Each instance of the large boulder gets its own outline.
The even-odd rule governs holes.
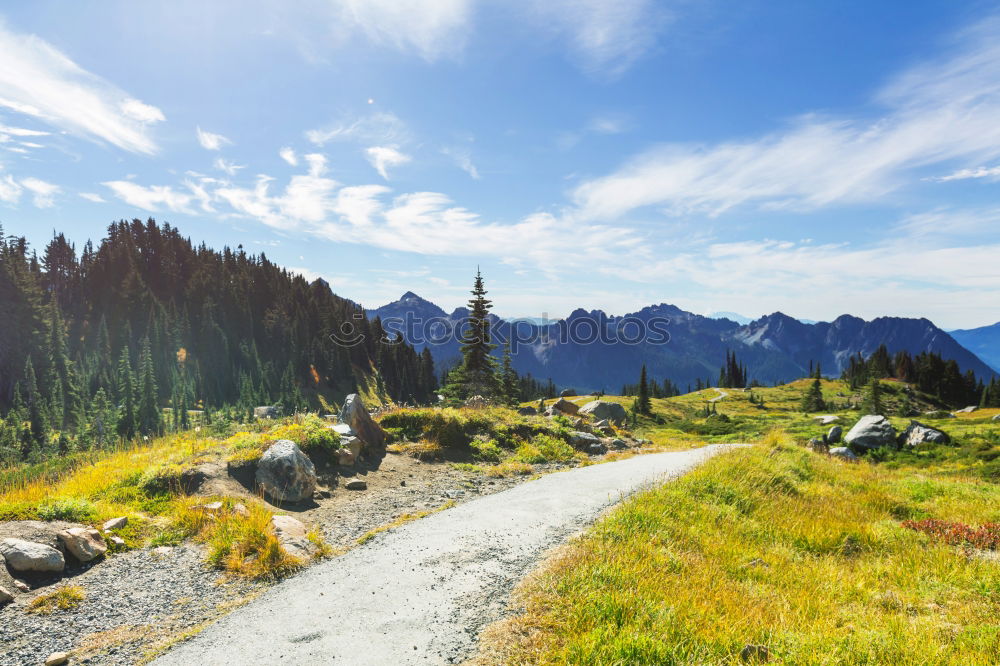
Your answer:
[[[58,550],[48,545],[14,538],[8,538],[0,542],[0,553],[9,568],[17,572],[37,572],[41,573],[62,572],[65,567],[65,560],[63,554]]]
[[[560,393],[560,397],[573,397],[577,396],[577,391],[571,388],[566,388],[568,389],[563,389]]]
[[[899,444],[913,447],[924,443],[943,444],[948,444],[950,441],[950,437],[942,431],[922,424],[915,420],[911,420],[910,425],[899,435]]]
[[[67,551],[82,563],[88,562],[103,556],[107,550],[107,545],[98,530],[85,527],[74,527],[63,531],[58,535]]]
[[[524,416],[532,416],[537,415],[537,411],[534,407],[530,406],[526,406],[524,407],[520,407],[516,410],[518,414]]]
[[[279,440],[270,446],[259,460],[256,475],[257,483],[269,497],[275,500],[297,502],[311,497],[317,484],[317,477],[313,463],[299,448],[295,443],[289,440]]]
[[[827,444],[834,444],[839,443],[843,434],[843,430],[841,426],[837,425],[833,425],[830,429],[827,434],[826,439]]]
[[[994,415],[991,420],[994,421],[1000,421],[1000,413]]]
[[[893,446],[896,442],[896,432],[888,419],[880,415],[865,415],[857,422],[845,436],[844,441],[851,446],[868,449],[873,449],[885,446]]]
[[[830,425],[840,420],[840,417],[836,415],[819,415],[813,418],[819,419],[820,425]]]
[[[598,420],[606,420],[622,426],[627,420],[627,413],[625,409],[622,405],[608,401],[600,400],[594,400],[586,404],[579,410],[581,414],[588,415]]]
[[[259,406],[254,408],[254,418],[258,420],[267,418],[272,419],[280,417],[280,408],[276,406]]]
[[[361,440],[364,452],[377,452],[384,451],[387,433],[371,417],[357,394],[349,394],[346,399],[339,415],[340,423],[349,425],[355,436]]]
[[[576,415],[580,410],[578,405],[563,398],[559,398],[556,402],[551,405],[549,409],[550,409],[552,413],[560,412],[571,415]]]

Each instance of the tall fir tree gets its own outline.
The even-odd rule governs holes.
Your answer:
[[[162,432],[162,416],[158,402],[158,396],[154,361],[150,338],[146,336],[143,340],[140,362],[140,393],[138,411],[138,423],[141,434],[149,436],[157,435]]]
[[[486,297],[487,292],[481,273],[478,269],[471,292],[472,297],[468,303],[469,315],[466,327],[462,335],[461,343],[462,363],[449,374],[445,393],[453,400],[463,400],[476,395],[489,399],[497,397],[500,389],[496,374],[496,361],[491,354],[496,347],[491,341],[489,314],[492,304]]]
[[[131,367],[131,363],[127,346],[123,346],[118,363],[116,387],[116,396],[118,403],[117,433],[123,440],[130,440],[135,437],[138,427],[137,401],[136,390],[136,379]]]
[[[505,341],[502,362],[500,373],[499,380],[503,402],[509,405],[516,405],[519,401],[519,389],[518,376],[513,367],[511,347],[509,341]]]
[[[864,414],[873,415],[885,415],[885,407],[882,400],[882,392],[881,383],[878,378],[873,377],[867,389],[862,403],[861,410]]]
[[[30,425],[30,438],[37,447],[44,448],[47,442],[49,432],[48,411],[44,399],[39,390],[35,372],[30,355],[26,361],[24,373],[26,390],[25,398],[27,402],[28,417]]]
[[[641,369],[636,400],[635,401],[635,412],[646,415],[651,414],[651,403],[650,394],[647,377],[647,369],[644,363]]]

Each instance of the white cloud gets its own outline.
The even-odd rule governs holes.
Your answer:
[[[164,120],[163,113],[158,109],[133,98],[103,79],[82,69],[68,57],[37,36],[15,34],[0,23],[0,50],[4,55],[4,66],[0,68],[0,105],[40,120],[52,126],[90,139],[108,143],[127,151],[150,154],[156,152],[157,146],[149,131],[149,125]]]
[[[233,142],[226,137],[220,134],[204,131],[200,127],[196,127],[196,133],[199,144],[206,150],[215,151],[220,150],[223,145],[229,145]]]
[[[213,163],[214,167],[224,172],[231,177],[236,175],[239,170],[245,168],[243,165],[239,165],[228,161],[219,156]]]
[[[441,152],[452,159],[459,168],[467,173],[471,177],[476,180],[480,180],[480,175],[476,165],[472,162],[471,154],[468,150],[459,148],[452,148],[444,147]]]
[[[44,131],[0,125],[0,135],[5,135],[21,137],[32,137],[47,136],[51,133]]]
[[[26,189],[34,193],[33,200],[34,205],[39,208],[51,208],[54,204],[54,196],[60,192],[60,188],[56,185],[41,180],[33,177],[21,179],[20,184]]]
[[[79,193],[79,195],[82,198],[93,203],[106,203],[106,200],[97,193],[83,192]]]
[[[309,130],[305,134],[309,141],[320,146],[333,141],[353,141],[382,144],[387,143],[397,144],[405,141],[408,137],[408,132],[404,123],[394,114],[387,112],[377,112],[369,115],[348,120],[343,120],[327,128]]]
[[[948,57],[914,67],[891,81],[872,101],[886,110],[880,117],[866,119],[803,115],[785,129],[761,137],[705,146],[674,144],[656,147],[636,157],[612,174],[583,183],[572,195],[582,219],[611,219],[645,206],[661,206],[670,212],[719,214],[738,205],[809,210],[833,204],[873,202],[915,180],[912,171],[947,162],[996,159],[1000,154],[1000,46],[1000,19],[990,19],[961,35],[956,48]]]
[[[8,174],[0,179],[0,201],[13,204],[19,201],[22,191],[22,187],[16,182],[12,176]]]
[[[626,131],[629,123],[626,117],[619,114],[613,115],[605,115],[593,117],[588,125],[588,131],[600,134],[618,134]]]
[[[286,162],[293,167],[298,165],[298,159],[295,152],[292,148],[288,147],[283,147],[279,152],[280,157]]]
[[[156,213],[164,208],[171,211],[181,213],[193,213],[189,206],[193,198],[190,194],[178,191],[169,186],[142,186],[129,181],[110,181],[101,183],[111,189],[116,197],[135,207]]]
[[[461,52],[467,39],[472,5],[471,0],[424,0],[420,2],[400,2],[396,0],[339,0],[335,3],[340,9],[336,24],[341,29],[350,28],[359,30],[375,43],[387,45],[403,51],[415,51],[426,60],[431,61]]]
[[[962,169],[955,171],[948,175],[930,179],[939,182],[947,182],[959,180],[976,179],[1000,180],[1000,166],[992,167],[981,167]]]
[[[585,69],[598,73],[614,76],[622,73],[652,47],[660,30],[671,21],[672,16],[652,0],[616,0],[612,3],[605,0],[549,0],[544,3],[526,3],[527,10],[534,14],[539,25],[566,38],[575,57]]]
[[[374,146],[366,149],[365,153],[369,162],[384,179],[389,180],[388,170],[407,163],[411,161],[411,157],[401,152],[397,148],[390,146]]]

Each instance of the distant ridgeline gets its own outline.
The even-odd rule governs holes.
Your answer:
[[[514,348],[513,365],[519,373],[552,380],[559,387],[571,387],[581,391],[615,391],[635,383],[642,365],[646,365],[650,381],[661,381],[683,391],[716,384],[720,375],[730,377],[737,374],[747,382],[780,383],[807,376],[817,362],[826,376],[839,377],[860,357],[868,358],[884,344],[893,354],[905,350],[915,362],[921,354],[933,354],[945,361],[955,361],[963,380],[969,372],[978,380],[990,381],[995,371],[929,320],[885,317],[867,321],[846,314],[830,322],[806,324],[779,312],[743,325],[731,320],[705,317],[662,303],[625,316],[610,316],[601,311],[575,310],[567,319],[541,324],[534,320],[504,321],[491,315],[493,331],[503,339],[516,332],[519,339],[532,341]],[[468,314],[464,307],[450,313],[409,291],[400,300],[368,312],[369,317],[381,317],[387,329],[398,330],[419,349],[429,348],[439,366],[452,364],[459,355],[456,336],[437,336],[444,340],[426,344],[410,321],[434,319],[439,327],[456,326]],[[630,343],[575,340],[566,331],[599,328],[615,331],[630,321],[648,322],[667,319],[668,341]]]
[[[145,434],[188,425],[188,410],[233,407],[246,414],[255,405],[282,403],[290,413],[301,406],[319,407],[321,398],[333,401],[361,385],[398,401],[427,402],[437,386],[431,354],[418,354],[411,346],[378,344],[359,305],[333,294],[325,281],[308,281],[240,248],[218,252],[193,244],[169,226],[137,220],[112,224],[98,247],[88,241],[79,255],[62,234],[55,236],[38,258],[22,238],[0,236],[0,416],[0,463]],[[348,321],[366,338],[363,344],[342,347],[329,337]]]

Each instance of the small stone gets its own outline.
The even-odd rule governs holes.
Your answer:
[[[0,604],[4,604],[9,602],[13,600],[14,598],[13,594],[4,588],[0,586]]]
[[[155,555],[160,556],[164,556],[168,555],[172,552],[173,548],[168,546],[161,546],[153,549],[152,552]]]
[[[120,537],[116,535],[109,536],[109,541],[117,547],[125,547],[125,541]]]
[[[327,499],[331,497],[331,492],[327,489],[321,489],[314,492],[314,499]]]
[[[349,490],[367,490],[367,482],[363,480],[359,479],[352,479],[345,484],[345,488]]]
[[[47,666],[60,666],[67,663],[69,659],[69,655],[64,652],[55,652],[48,656],[44,663]]]
[[[217,502],[213,502],[195,506],[194,509],[200,511],[207,513],[213,514],[218,513],[222,510],[224,504],[220,501],[215,501]]]
[[[741,651],[740,655],[742,660],[746,662],[768,662],[770,656],[768,647],[763,645],[747,644]]]
[[[24,592],[29,592],[31,589],[29,585],[23,581],[14,578],[13,584],[19,591]]]
[[[246,506],[242,503],[235,503],[232,508],[232,513],[245,518],[250,516],[250,512]]]
[[[125,527],[128,522],[128,518],[123,516],[109,520],[105,522],[102,529],[106,532],[120,529]]]
[[[404,487],[406,486],[406,482],[405,480],[401,480],[399,485]]]

